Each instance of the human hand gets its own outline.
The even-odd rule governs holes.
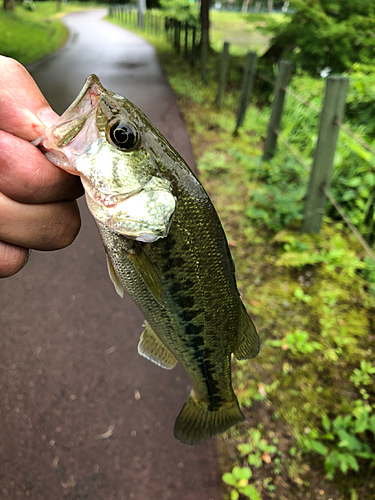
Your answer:
[[[29,249],[46,250],[54,250],[64,248],[73,242],[80,228],[80,215],[75,199],[84,194],[79,178],[71,175],[50,163],[40,150],[29,143],[41,135],[47,126],[55,122],[59,117],[52,110],[32,78],[23,66],[14,60],[0,55],[0,277],[8,277],[19,271],[26,262]]]

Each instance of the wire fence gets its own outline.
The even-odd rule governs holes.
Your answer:
[[[323,183],[320,187],[325,195],[330,201],[347,225],[370,258],[375,262],[375,254],[358,230],[351,221],[349,217],[341,206]],[[302,156],[298,150],[294,148],[290,142],[281,134],[279,130],[275,129],[274,131],[280,140],[306,171],[311,172],[311,167]],[[351,136],[357,140],[359,139],[363,146],[368,146],[370,151],[375,154],[371,147],[356,134],[345,126],[342,126],[343,130],[348,131]],[[298,99],[299,101],[303,103],[303,99]],[[313,107],[314,111],[320,111]]]
[[[321,226],[327,199],[331,202],[370,258],[375,262],[375,254],[338,202],[329,190],[330,180],[338,137],[341,130],[352,138],[372,155],[375,155],[375,149],[362,138],[343,123],[345,102],[348,85],[348,78],[341,76],[329,76],[326,80],[325,96],[322,108],[320,109],[289,88],[292,72],[292,63],[288,61],[280,61],[278,76],[275,81],[256,70],[258,57],[256,53],[250,51],[246,58],[242,87],[237,114],[234,135],[243,126],[246,110],[250,104],[254,79],[263,80],[274,87],[274,95],[262,159],[268,161],[276,154],[277,140],[280,140],[297,161],[310,173],[309,186],[307,190],[303,222],[301,228],[302,232],[319,232]],[[144,17],[132,9],[128,9],[123,5],[110,7],[111,15],[154,33],[164,34],[178,53],[182,53],[185,59],[189,60],[192,67],[196,66],[199,55],[197,48],[200,34],[197,27],[173,18],[149,15]],[[311,167],[298,151],[281,132],[281,124],[286,94],[320,115],[320,122],[317,142]],[[225,41],[220,64],[216,105],[221,107],[227,83],[227,74],[229,70],[229,43]],[[201,75],[207,75],[207,60],[201,60]]]
[[[319,231],[324,212],[325,199],[316,194],[317,189],[330,201],[354,235],[369,257],[375,262],[375,254],[348,216],[342,207],[329,190],[330,178],[338,136],[340,130],[347,134],[370,153],[375,156],[375,149],[362,138],[348,127],[342,123],[348,81],[347,77],[327,77],[325,103],[321,109],[288,88],[290,77],[290,62],[282,61],[279,67],[279,75],[276,81],[263,74],[256,72],[255,77],[268,83],[274,87],[274,96],[263,156],[265,160],[271,159],[275,153],[278,138],[293,156],[310,174],[310,180],[305,209],[302,231],[309,233],[311,229]],[[287,94],[320,115],[320,138],[324,135],[323,146],[319,143],[319,136],[315,152],[313,166],[309,165],[298,150],[281,134],[280,130],[285,98],[285,94]],[[309,211],[320,221],[311,225],[307,220]],[[329,83],[334,83],[336,88],[330,93],[329,89]],[[327,151],[327,142],[331,147],[331,151]],[[332,107],[330,100],[335,102],[336,106]],[[321,150],[319,155],[319,145]]]

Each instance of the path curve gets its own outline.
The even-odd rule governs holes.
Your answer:
[[[137,355],[137,345],[142,329],[143,317],[128,296],[122,300],[117,296],[107,274],[104,252],[92,218],[81,199],[83,226],[78,238],[69,248],[55,252],[34,252],[28,265],[14,277],[2,280],[0,284],[0,498],[43,500],[126,500],[218,500],[222,498],[218,460],[215,441],[194,447],[183,445],[173,438],[174,421],[189,392],[189,381],[180,366],[169,373]],[[71,32],[70,40],[62,50],[28,68],[54,109],[60,113],[73,101],[89,73],[97,73],[105,87],[124,95],[141,108],[190,164],[194,165],[189,139],[173,94],[157,62],[154,49],[141,38],[103,20],[104,10],[68,14],[64,20]]]

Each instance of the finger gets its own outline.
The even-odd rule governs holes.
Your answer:
[[[75,199],[83,194],[83,190],[79,177],[71,175],[50,163],[40,150],[26,141],[5,132],[0,132],[0,191],[8,197],[23,203],[44,203]]]
[[[0,278],[3,278],[11,276],[15,274],[22,269],[28,259],[29,252],[27,249],[12,245],[6,242],[0,241]]]
[[[53,203],[39,204],[30,205],[17,202],[0,193],[0,211],[1,215],[0,228],[0,240],[4,241],[13,245],[40,250],[54,250],[64,248],[73,242],[80,229],[80,217],[78,207],[75,201],[65,201]]]
[[[0,123],[0,129],[15,135],[28,141],[32,141],[44,133],[45,126],[38,117],[45,110],[49,109],[52,117],[52,112],[48,103],[32,78],[25,68],[19,63],[13,59],[1,56],[0,59],[0,72],[1,76],[0,99],[1,114]]]

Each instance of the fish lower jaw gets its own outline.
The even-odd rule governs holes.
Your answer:
[[[161,232],[154,228],[145,228],[146,224],[139,220],[137,220],[121,210],[121,206],[117,203],[110,205],[104,205],[86,194],[86,199],[88,207],[95,220],[105,226],[110,230],[117,234],[120,234],[128,238],[147,243],[151,243],[164,236]]]
[[[115,194],[111,194],[105,193],[96,189],[91,185],[83,178],[81,176],[83,187],[84,185],[86,195],[86,199],[91,198],[93,202],[104,207],[109,209],[114,208],[129,198],[134,195],[134,192],[128,193]]]

